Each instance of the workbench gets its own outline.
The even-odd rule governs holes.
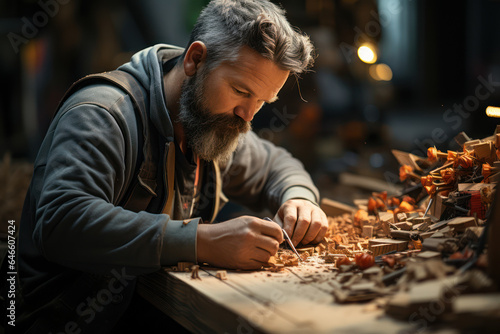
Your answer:
[[[407,321],[398,321],[387,316],[375,300],[370,302],[341,304],[336,303],[332,294],[332,274],[335,269],[333,265],[304,262],[300,266],[286,267],[282,272],[258,271],[227,271],[227,281],[215,277],[216,269],[200,267],[199,273],[200,279],[193,279],[190,272],[180,272],[167,269],[139,278],[138,293],[156,307],[191,331],[197,333],[366,333],[402,333],[413,328]]]

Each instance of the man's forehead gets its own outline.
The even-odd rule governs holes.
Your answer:
[[[259,53],[248,47],[242,47],[239,52],[238,57],[232,61],[221,64],[228,67],[228,74],[231,79],[237,81],[242,81],[241,84],[245,83],[248,89],[257,94],[256,90],[264,90],[271,94],[265,100],[275,100],[278,93],[286,81],[289,75],[289,71],[282,70],[278,65],[259,54]]]

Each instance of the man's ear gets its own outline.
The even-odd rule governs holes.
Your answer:
[[[207,51],[206,45],[200,41],[194,41],[189,47],[186,53],[183,63],[185,74],[188,76],[193,76],[206,59]]]

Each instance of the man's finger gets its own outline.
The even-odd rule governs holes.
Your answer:
[[[315,239],[314,238],[313,243],[317,243],[321,242],[326,234],[327,231],[329,226],[328,220],[325,213],[322,211],[320,211],[318,212],[321,217],[321,227],[319,232]]]
[[[297,207],[292,205],[288,205],[283,208],[283,227],[289,236],[292,236],[296,227],[297,217]]]
[[[308,229],[306,234],[302,241],[303,244],[307,244],[311,242],[316,239],[323,227],[322,216],[317,210],[314,210],[311,214],[311,222]]]
[[[262,220],[263,223],[261,227],[261,231],[260,231],[262,235],[270,237],[281,243],[283,242],[283,234],[281,228],[277,223],[265,220]]]
[[[253,253],[250,258],[250,260],[252,260],[262,264],[267,264],[271,256],[271,254],[267,251],[260,248],[255,248],[254,252]]]
[[[299,211],[299,213],[297,221],[293,235],[291,238],[294,245],[295,246],[302,241],[310,225],[311,219],[311,211],[307,209],[303,209]]]
[[[278,250],[279,246],[281,242],[271,237],[263,235],[264,236],[262,236],[256,240],[255,245],[258,248],[263,250],[267,252],[270,256],[275,255]]]

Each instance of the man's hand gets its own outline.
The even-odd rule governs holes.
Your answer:
[[[283,236],[281,228],[278,224],[260,219],[256,217],[244,216],[224,222],[211,225],[199,224],[197,234],[197,252],[198,262],[206,262],[214,266],[239,269],[258,269],[268,262],[269,258],[277,252],[279,244],[283,242]]]
[[[291,199],[282,204],[274,218],[275,221],[282,225],[290,237],[295,247],[300,243],[304,245],[311,243],[319,243],[324,237],[328,227],[328,222],[325,213],[317,206],[307,200],[297,199]]]

